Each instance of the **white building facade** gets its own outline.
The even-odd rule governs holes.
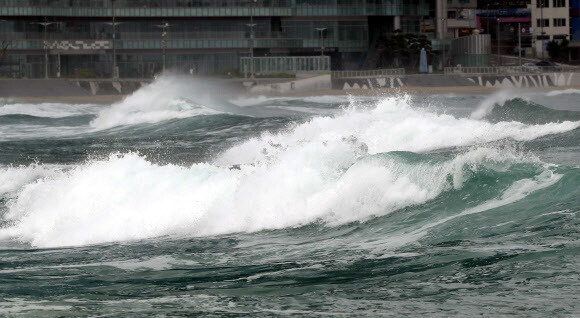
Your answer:
[[[570,13],[569,0],[531,0],[530,8],[532,15],[532,25],[534,38],[536,39],[535,46],[536,56],[542,58],[547,58],[548,56],[546,49],[548,41],[570,39]]]

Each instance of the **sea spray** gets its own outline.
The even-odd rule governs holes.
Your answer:
[[[177,78],[169,77],[163,77],[142,88],[118,103],[114,104],[109,108],[102,110],[95,119],[91,122],[91,126],[99,130],[110,128],[123,125],[132,125],[146,123],[155,123],[169,119],[184,118],[201,115],[215,114],[216,112],[188,98],[192,94],[190,85],[190,81],[181,81]]]

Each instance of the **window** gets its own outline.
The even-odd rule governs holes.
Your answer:
[[[553,7],[557,8],[558,7],[566,7],[566,0],[553,0]]]
[[[543,19],[543,26],[542,23],[542,19],[537,19],[537,27],[549,27],[549,19]]]
[[[555,18],[553,22],[554,23],[554,27],[565,27],[566,25],[566,19],[562,18]]]
[[[537,2],[536,1],[537,8],[543,8],[541,7],[548,8],[549,6],[549,0],[536,0]]]

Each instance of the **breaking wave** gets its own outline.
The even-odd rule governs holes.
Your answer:
[[[297,227],[316,222],[331,226],[382,216],[407,207],[424,204],[446,193],[456,193],[458,198],[472,196],[474,206],[466,206],[467,211],[480,211],[519,199],[532,192],[552,184],[561,177],[551,168],[533,157],[508,149],[480,144],[507,139],[525,141],[578,128],[580,121],[570,121],[532,125],[514,121],[493,123],[474,119],[455,117],[412,108],[410,97],[396,98],[383,99],[375,107],[353,104],[340,115],[314,118],[277,133],[264,133],[225,150],[209,162],[188,166],[155,164],[136,153],[115,154],[104,160],[94,160],[67,170],[55,170],[40,177],[33,171],[21,170],[22,180],[4,190],[9,192],[4,220],[9,225],[0,230],[0,237],[15,237],[38,247],[69,246],[142,239],[161,236],[201,236]],[[461,146],[469,147],[447,159],[421,154],[431,150]],[[490,193],[477,199],[478,194],[489,179],[496,180]],[[101,128],[119,120],[103,120]]]
[[[95,119],[91,121],[91,125],[94,129],[101,130],[118,126],[148,123],[156,123],[167,120],[214,114],[219,112],[192,101],[191,96],[191,88],[188,82],[183,82],[176,78],[162,78],[155,81],[151,84],[142,88],[126,98],[122,101],[100,111]]]

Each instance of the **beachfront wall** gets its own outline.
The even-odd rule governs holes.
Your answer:
[[[434,75],[406,75],[382,77],[352,78],[342,78],[332,79],[332,88],[341,90],[358,89],[369,89],[398,88],[407,86],[416,87],[473,87],[512,88],[528,88],[551,87],[580,86],[580,73],[574,72],[555,72],[553,73],[547,73],[524,75],[476,75],[468,76],[456,74]]]

